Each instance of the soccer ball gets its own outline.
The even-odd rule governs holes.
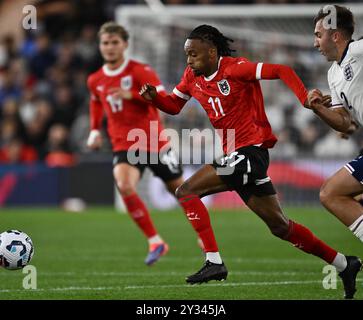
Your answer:
[[[0,265],[6,269],[11,270],[21,269],[29,263],[32,258],[34,253],[34,249],[32,241],[30,237],[25,233],[21,231],[17,230],[10,230],[4,232],[0,234]]]

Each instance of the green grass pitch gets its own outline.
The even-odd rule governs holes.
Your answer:
[[[211,211],[211,217],[222,256],[230,272],[227,281],[191,286],[185,283],[185,276],[195,272],[202,266],[203,257],[197,243],[195,234],[181,210],[165,212],[152,212],[152,216],[160,233],[170,245],[170,252],[153,266],[147,267],[143,263],[148,248],[145,239],[127,215],[117,213],[110,208],[92,208],[82,213],[69,213],[55,208],[31,209],[0,209],[0,230],[19,229],[29,234],[33,240],[35,248],[35,254],[31,264],[37,268],[37,290],[25,290],[22,286],[24,275],[21,270],[11,271],[0,269],[0,299],[189,299],[342,299],[343,289],[339,277],[336,289],[325,290],[321,282],[327,274],[323,274],[324,263],[319,259],[294,248],[288,243],[273,237],[262,221],[249,211]],[[343,253],[358,255],[362,255],[362,244],[337,220],[322,209],[288,208],[286,212],[290,218],[306,225],[319,237]],[[355,298],[363,299],[362,274],[358,280],[358,291]]]

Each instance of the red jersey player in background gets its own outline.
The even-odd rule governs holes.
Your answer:
[[[258,79],[281,79],[295,93],[302,105],[307,106],[307,91],[299,78],[290,67],[282,65],[249,62],[246,58],[239,57],[235,58],[231,57],[232,51],[229,46],[229,39],[212,26],[202,25],[193,30],[186,41],[184,49],[187,57],[187,66],[181,81],[176,87],[171,95],[165,96],[158,94],[154,86],[145,84],[139,94],[162,110],[171,114],[178,114],[188,99],[193,97],[198,100],[206,112],[212,124],[216,129],[223,130],[223,148],[226,155],[218,162],[204,166],[177,189],[176,195],[186,212],[189,220],[203,242],[206,254],[205,264],[198,272],[186,278],[187,282],[192,284],[206,282],[210,280],[225,280],[228,272],[221,258],[208,213],[200,198],[206,195],[229,190],[235,190],[251,210],[257,214],[268,226],[273,235],[290,242],[297,248],[319,257],[337,268],[344,284],[346,298],[353,298],[358,270],[351,265],[351,261],[316,237],[309,229],[291,220],[283,213],[273,185],[267,174],[269,159],[268,148],[272,148],[277,140],[272,131],[264,110],[262,91]],[[233,141],[227,139],[226,129],[234,129],[235,136]]]
[[[172,149],[164,147],[168,142],[158,143],[159,134],[154,137],[150,135],[150,126],[151,122],[158,124],[158,133],[163,129],[159,116],[158,110],[138,94],[142,84],[149,82],[155,86],[160,91],[165,90],[155,72],[147,65],[125,58],[124,53],[128,45],[128,32],[121,26],[113,22],[109,22],[101,26],[99,33],[100,42],[99,46],[101,54],[105,62],[102,68],[89,76],[88,85],[91,94],[90,105],[90,111],[91,129],[87,143],[90,148],[97,149],[102,146],[101,131],[104,112],[107,117],[107,127],[113,150],[113,175],[121,196],[131,217],[148,239],[149,247],[149,252],[145,260],[146,265],[151,265],[168,251],[168,246],[160,236],[153,224],[149,212],[137,193],[137,185],[145,168],[149,167],[155,174],[163,180],[168,190],[174,195],[176,189],[183,181],[181,167]],[[142,130],[148,140],[143,143],[139,141],[136,148],[134,141],[128,141],[128,134],[133,129]],[[147,161],[138,163],[129,160],[131,154]],[[157,159],[157,163],[151,163],[150,159]],[[161,155],[161,148],[167,151]],[[158,155],[152,158],[151,154]],[[159,157],[163,162],[158,161]]]

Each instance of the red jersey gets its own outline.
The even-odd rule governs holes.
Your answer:
[[[102,125],[103,114],[106,113],[107,119],[107,128],[111,141],[113,151],[126,151],[133,148],[151,152],[157,152],[168,142],[162,142],[158,143],[158,137],[163,128],[159,115],[159,111],[150,103],[146,101],[139,95],[139,91],[142,85],[146,82],[150,83],[157,87],[158,92],[165,91],[157,75],[148,65],[132,60],[125,60],[123,64],[117,69],[111,70],[105,65],[97,71],[89,76],[87,81],[88,87],[91,93],[90,106],[90,110],[91,130],[95,129],[99,130]],[[132,92],[132,100],[123,99],[115,100],[109,92],[110,88],[121,88]],[[148,138],[146,143],[142,143],[144,138]],[[134,134],[130,133],[134,129],[142,129],[134,131]],[[154,121],[151,129],[150,122]],[[130,136],[128,142],[128,133]]]
[[[290,67],[281,65],[258,63],[253,63],[242,57],[220,57],[218,69],[213,75],[207,77],[194,75],[192,70],[188,65],[180,82],[175,88],[172,95],[165,97],[157,96],[155,103],[161,110],[174,114],[179,112],[187,100],[193,97],[198,100],[206,112],[213,126],[223,132],[223,149],[226,154],[244,146],[256,145],[268,148],[273,147],[277,140],[273,133],[265,112],[262,91],[258,79],[281,79],[292,89],[302,103],[306,101],[307,91],[302,82]],[[234,129],[234,141],[228,140],[228,129]]]

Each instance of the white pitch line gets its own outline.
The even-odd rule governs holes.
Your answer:
[[[25,292],[25,291],[30,293],[54,291],[99,291],[114,290],[135,289],[158,288],[202,288],[199,286],[192,286],[188,284],[182,284],[178,285],[152,285],[136,286],[114,287],[76,287],[46,288],[42,288],[33,290],[17,289],[14,290],[10,289],[0,289],[0,293],[13,292]],[[315,281],[291,281],[269,282],[257,282],[223,283],[217,283],[207,284],[206,287],[215,286],[219,287],[242,286],[258,286],[279,285],[300,284],[304,284],[319,283],[322,281],[313,280]]]
[[[24,292],[35,293],[40,292],[59,291],[85,291],[83,290],[90,291],[94,291],[115,290],[122,290],[125,288],[119,287],[62,287],[58,288],[47,288],[31,289],[27,290],[23,289],[0,289],[0,293],[13,292]]]
[[[27,292],[31,293],[55,291],[96,291],[119,290],[157,288],[161,289],[162,288],[201,288],[201,286],[197,285],[192,286],[188,284],[181,284],[179,285],[152,285],[136,286],[114,287],[111,286],[107,287],[70,287],[48,288],[42,288],[33,290],[17,289],[0,289],[0,293],[21,292]],[[260,282],[242,282],[220,283],[210,283],[203,286],[204,287],[228,287],[251,286],[277,286],[310,284],[317,284],[323,282],[320,280],[307,280],[305,281],[282,281]],[[357,280],[357,282],[362,282],[362,280]]]
[[[307,284],[320,283],[323,281],[319,280],[308,280],[306,281],[287,281],[265,282],[243,282],[221,283],[209,283],[205,285],[205,287],[210,286],[223,287],[227,287],[250,286],[262,286],[279,285],[302,284]],[[201,288],[201,286],[197,285],[192,286],[192,285],[185,284],[183,285],[155,285],[133,286],[126,286],[125,289],[135,289],[158,288],[186,288],[184,287],[193,288]]]

